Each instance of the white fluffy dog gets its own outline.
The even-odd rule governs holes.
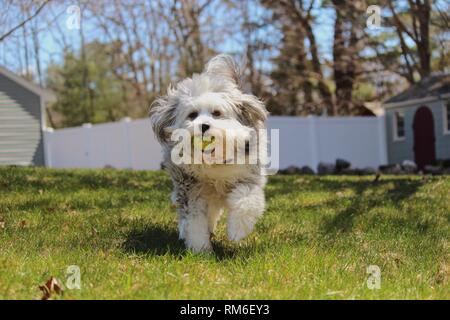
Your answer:
[[[230,240],[239,241],[251,232],[258,218],[263,214],[265,207],[264,187],[266,183],[263,166],[260,157],[254,162],[249,161],[249,143],[251,133],[265,128],[267,112],[262,102],[255,96],[242,92],[239,80],[241,76],[239,69],[231,57],[224,55],[218,55],[208,62],[203,73],[194,75],[169,88],[166,96],[157,99],[150,107],[150,117],[154,131],[163,148],[164,157],[163,166],[170,173],[174,186],[172,200],[178,209],[180,238],[184,240],[187,247],[195,252],[212,251],[210,237],[224,209],[228,211],[227,234]],[[189,152],[187,159],[192,160],[193,156],[190,149],[195,138],[200,138],[200,162],[190,161],[181,162],[173,160],[178,156],[182,156]],[[195,137],[187,141],[186,149],[180,149],[174,136],[176,130],[183,130]],[[204,140],[211,137],[218,138],[210,141],[219,141],[224,144],[215,143],[213,148],[204,147]],[[245,161],[237,162],[227,157],[244,152]],[[261,150],[265,150],[265,142],[260,139],[256,143]],[[222,160],[210,162],[204,161],[207,156]]]

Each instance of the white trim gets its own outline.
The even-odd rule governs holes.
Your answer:
[[[388,150],[387,146],[386,127],[386,115],[385,117],[384,115],[377,118],[378,120],[378,127],[379,147],[379,151],[380,163],[383,164],[387,164],[388,162],[388,157],[387,150]]]
[[[52,154],[53,154],[52,149],[53,134],[54,132],[53,128],[47,128],[42,131],[43,137],[44,154],[45,166],[49,168],[53,167]]]
[[[44,164],[45,167],[51,167],[51,160],[46,158],[50,157],[50,153],[47,149],[47,142],[49,141],[46,141],[48,137],[46,133],[47,133],[47,127],[46,120],[45,107],[46,109],[45,103],[43,98],[40,99],[40,112],[41,116],[40,123],[40,131],[41,137],[43,144]]]
[[[405,140],[406,133],[405,130],[405,112],[403,111],[395,111],[393,114],[393,122],[393,142],[400,142]],[[403,116],[404,136],[402,137],[400,137],[396,134],[398,133],[397,120],[397,114],[401,114]]]
[[[41,131],[45,131],[43,130],[47,129],[46,112],[46,107],[44,99],[40,99],[40,103],[41,121]]]
[[[384,108],[387,109],[412,105],[423,103],[431,102],[434,101],[439,100],[439,97],[435,96],[429,96],[431,97],[427,97],[418,99],[412,99],[404,101],[398,102],[386,103],[384,104]]]
[[[450,131],[448,121],[448,117],[447,112],[450,112],[450,100],[446,100],[448,101],[443,101],[442,114],[443,112],[443,134],[446,135],[450,135]]]

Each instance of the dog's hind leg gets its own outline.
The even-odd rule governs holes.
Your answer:
[[[220,218],[223,212],[223,210],[221,207],[214,205],[209,205],[208,210],[208,224],[209,232],[212,234],[214,234],[215,229]]]
[[[227,232],[228,238],[233,241],[238,241],[246,237],[250,233],[251,233],[258,218],[264,213],[265,203],[264,191],[259,185],[247,184],[242,184],[235,187],[228,196],[227,201],[227,205],[229,209],[228,217]]]

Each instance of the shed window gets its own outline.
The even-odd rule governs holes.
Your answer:
[[[402,112],[395,112],[394,115],[394,140],[403,140],[405,136],[405,130],[404,117],[404,113]]]
[[[444,106],[443,118],[444,128],[444,133],[446,134],[450,134],[450,99]]]

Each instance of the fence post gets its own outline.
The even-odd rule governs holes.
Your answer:
[[[46,167],[50,168],[53,166],[52,159],[52,149],[51,147],[53,135],[54,131],[53,128],[49,128],[45,127],[42,131],[44,147],[44,162]]]
[[[133,168],[132,148],[132,143],[130,135],[130,131],[131,119],[128,117],[122,118],[122,122],[124,126],[125,145],[127,157],[127,167],[131,169]]]
[[[91,134],[92,136],[92,130],[91,132],[92,124],[90,123],[86,123],[82,125],[82,126],[84,130],[85,139],[84,142],[85,157],[87,158],[87,167],[92,167],[91,161],[92,139]]]
[[[318,153],[319,147],[318,143],[319,143],[317,135],[317,125],[316,121],[317,121],[316,117],[314,115],[310,115],[308,116],[310,139],[311,163],[311,166],[314,171],[317,171],[317,169],[319,161],[318,157],[319,157]]]

